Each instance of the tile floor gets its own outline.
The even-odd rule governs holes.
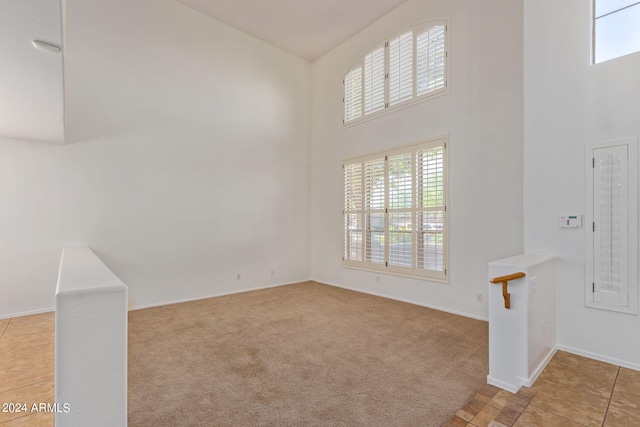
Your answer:
[[[640,426],[640,372],[558,351],[532,388],[523,388],[515,395],[489,385],[480,390],[446,425],[471,427],[576,426]],[[0,320],[0,403],[27,403],[27,412],[0,412],[0,427],[32,426],[53,426],[53,413],[31,412],[32,403],[54,403],[54,313]]]
[[[52,426],[54,422],[54,414],[49,412],[40,412],[32,411],[34,403],[54,403],[54,318],[54,313],[43,314],[0,320],[0,406],[0,426],[7,427],[27,426],[31,427]],[[20,403],[20,412],[4,405],[12,403]],[[26,404],[26,412],[22,411],[22,404]]]
[[[446,427],[458,426],[475,427],[501,427],[550,426],[567,427],[592,426],[619,427],[640,426],[640,372],[570,354],[559,350],[531,388],[521,388],[516,395],[489,385],[482,389],[447,423]]]

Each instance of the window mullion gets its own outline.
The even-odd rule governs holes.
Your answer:
[[[418,205],[417,190],[417,173],[416,150],[413,148],[411,157],[412,177],[412,216],[411,214],[412,222],[412,271],[416,271],[415,270],[417,263],[417,209]],[[414,61],[415,59],[415,48],[414,50]],[[414,80],[414,90],[415,88],[415,78]],[[414,74],[415,72],[415,66],[414,68]]]
[[[367,251],[366,240],[366,235],[367,231],[365,222],[366,216],[367,205],[366,204],[366,185],[365,181],[366,177],[366,173],[365,166],[366,162],[363,161],[361,164],[361,183],[362,181],[361,190],[361,207],[362,211],[360,214],[360,219],[362,227],[362,261],[364,265],[366,262],[366,255]]]
[[[418,50],[417,41],[418,31],[414,30],[412,34],[412,42],[413,46],[412,55],[412,92],[411,101],[417,97],[417,70],[418,66],[417,59],[417,48]]]
[[[385,268],[388,269],[390,254],[390,242],[389,219],[389,215],[388,211],[389,205],[389,164],[388,157],[389,156],[385,155],[384,170],[384,206],[385,210],[384,219],[384,230],[385,241],[384,250]]]
[[[390,98],[390,86],[389,82],[390,68],[390,54],[389,41],[385,41],[385,47],[384,54],[385,58],[384,63],[385,61],[385,78],[384,89],[385,109],[389,108]]]
[[[364,117],[365,113],[365,76],[364,67],[365,65],[363,60],[361,64],[361,77],[360,82],[361,104],[361,113],[360,118]]]

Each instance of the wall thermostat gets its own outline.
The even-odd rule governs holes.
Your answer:
[[[564,215],[560,217],[560,227],[563,228],[582,228],[582,215]]]

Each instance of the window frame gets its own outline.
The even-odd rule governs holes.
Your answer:
[[[616,56],[606,59],[598,61],[596,59],[596,42],[597,38],[596,33],[596,21],[601,18],[611,15],[617,14],[627,9],[638,6],[640,5],[640,2],[637,2],[612,11],[598,17],[596,13],[597,5],[597,0],[592,0],[591,3],[591,65],[596,65],[633,54],[640,53],[640,49],[620,55]]]
[[[399,29],[373,44],[355,61],[343,73],[343,92],[342,119],[343,129],[354,125],[441,96],[450,93],[450,69],[451,65],[450,40],[450,17],[441,17],[412,24]],[[444,86],[418,95],[417,82],[418,70],[417,55],[417,37],[436,25],[444,25],[444,47],[445,51],[444,68]],[[412,31],[413,46],[412,59],[412,94],[410,98],[393,103],[390,102],[390,42],[409,31]],[[365,109],[365,57],[382,47],[384,48],[384,107],[380,109],[367,113]],[[360,116],[347,120],[345,113],[346,109],[346,95],[344,86],[346,77],[360,66],[362,71],[361,110]]]
[[[347,159],[343,163],[343,193],[342,266],[346,268],[368,271],[379,272],[387,274],[443,283],[449,283],[450,270],[449,265],[449,239],[450,235],[449,228],[449,139],[447,135],[429,139],[419,143],[407,145],[387,150]],[[418,214],[437,210],[437,206],[429,208],[418,202],[416,159],[419,151],[442,147],[443,186],[442,203],[439,210],[442,214],[442,230],[430,234],[442,234],[443,251],[442,271],[425,269],[418,267],[418,235],[427,232],[418,227]],[[393,156],[400,155],[410,153],[412,158],[411,185],[412,199],[410,208],[390,208],[389,159]],[[396,212],[410,212],[412,220],[411,235],[411,267],[390,264],[391,251],[390,246],[390,214]],[[367,204],[366,175],[366,163],[384,158],[384,209],[368,209]],[[367,213],[374,214],[384,214],[384,242],[383,252],[384,262],[367,261],[367,244],[368,238]],[[360,209],[349,209],[346,198],[346,191],[347,183],[345,170],[350,165],[359,165],[361,176]],[[360,245],[361,260],[347,259],[348,241],[347,219],[349,215],[360,215],[359,219],[361,236]]]

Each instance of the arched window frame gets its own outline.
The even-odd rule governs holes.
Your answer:
[[[344,74],[343,123],[345,127],[448,93],[450,89],[449,81],[450,65],[449,39],[450,23],[448,18],[438,18],[405,27],[389,35],[371,47],[352,64]],[[419,67],[427,60],[427,67]],[[411,61],[407,70],[407,60]],[[411,41],[407,43],[409,33]]]

